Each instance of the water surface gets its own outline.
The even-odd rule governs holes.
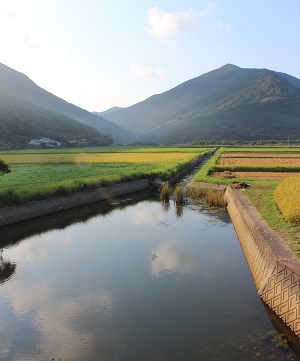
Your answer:
[[[27,237],[20,239],[13,234],[11,244],[6,232],[3,260],[17,266],[2,279],[0,297],[0,360],[7,360],[90,360],[119,361],[278,360],[299,360],[291,349],[283,347],[284,343],[278,336],[257,293],[232,224],[226,212],[211,210],[191,204],[177,210],[173,202],[166,206],[153,199],[147,199],[139,202],[84,214],[84,220],[65,226],[55,226],[63,215],[53,215],[48,222],[53,223],[52,229],[27,232]]]

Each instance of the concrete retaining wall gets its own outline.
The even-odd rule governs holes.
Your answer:
[[[84,205],[104,200],[112,200],[116,197],[150,188],[151,184],[147,178],[142,180],[134,181],[120,184],[109,187],[105,187],[76,193],[66,197],[57,197],[41,201],[28,203],[24,205],[5,207],[1,207],[0,212],[0,226],[7,225],[54,213]]]
[[[227,186],[225,194],[228,204],[228,210],[243,250],[255,283],[259,295],[262,299],[292,330],[296,335],[300,336],[300,261],[286,245],[280,237],[274,231],[270,229],[267,223],[252,205],[250,201],[246,198],[241,190],[233,190]]]

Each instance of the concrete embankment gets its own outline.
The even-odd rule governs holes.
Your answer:
[[[296,335],[300,336],[300,261],[286,245],[282,239],[268,225],[248,199],[245,196],[241,190],[234,190],[227,186],[225,194],[226,199],[228,203],[228,210],[240,242],[254,280],[259,295],[262,299],[292,330]]]
[[[39,217],[85,205],[105,200],[112,200],[116,197],[147,189],[151,187],[150,180],[146,179],[118,184],[113,186],[100,188],[79,192],[66,197],[57,197],[45,200],[34,202],[30,202],[26,204],[17,206],[1,207],[0,212],[0,226],[3,226]]]

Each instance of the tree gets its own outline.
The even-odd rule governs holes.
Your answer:
[[[0,176],[11,172],[11,171],[8,165],[1,159],[0,160]]]

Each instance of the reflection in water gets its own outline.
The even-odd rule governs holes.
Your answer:
[[[183,249],[180,248],[176,241],[166,241],[154,250],[152,253],[151,271],[153,276],[159,277],[161,273],[166,272],[170,272],[175,271],[185,273],[193,273],[197,268],[197,259],[191,254],[186,253]]]
[[[3,249],[1,249],[0,252],[0,284],[2,284],[7,281],[11,279],[12,276],[15,272],[16,268],[16,264],[6,260],[3,257]]]
[[[14,260],[18,266],[18,272],[1,286],[0,301],[0,359],[6,361],[33,360],[89,360],[156,361],[167,360],[178,361],[187,360],[191,361],[274,360],[299,360],[290,349],[278,348],[269,334],[274,329],[256,292],[255,287],[232,226],[227,220],[226,214],[197,207],[193,205],[183,206],[178,217],[177,208],[171,201],[167,207],[151,199],[103,212],[93,211],[91,219],[84,213],[84,222],[78,222],[67,227],[64,220],[48,231],[44,228],[39,235],[27,229],[26,239],[16,241],[16,234],[6,238],[5,258]]]
[[[182,218],[183,214],[183,209],[185,208],[181,205],[177,205],[175,206],[176,214],[177,218]]]

